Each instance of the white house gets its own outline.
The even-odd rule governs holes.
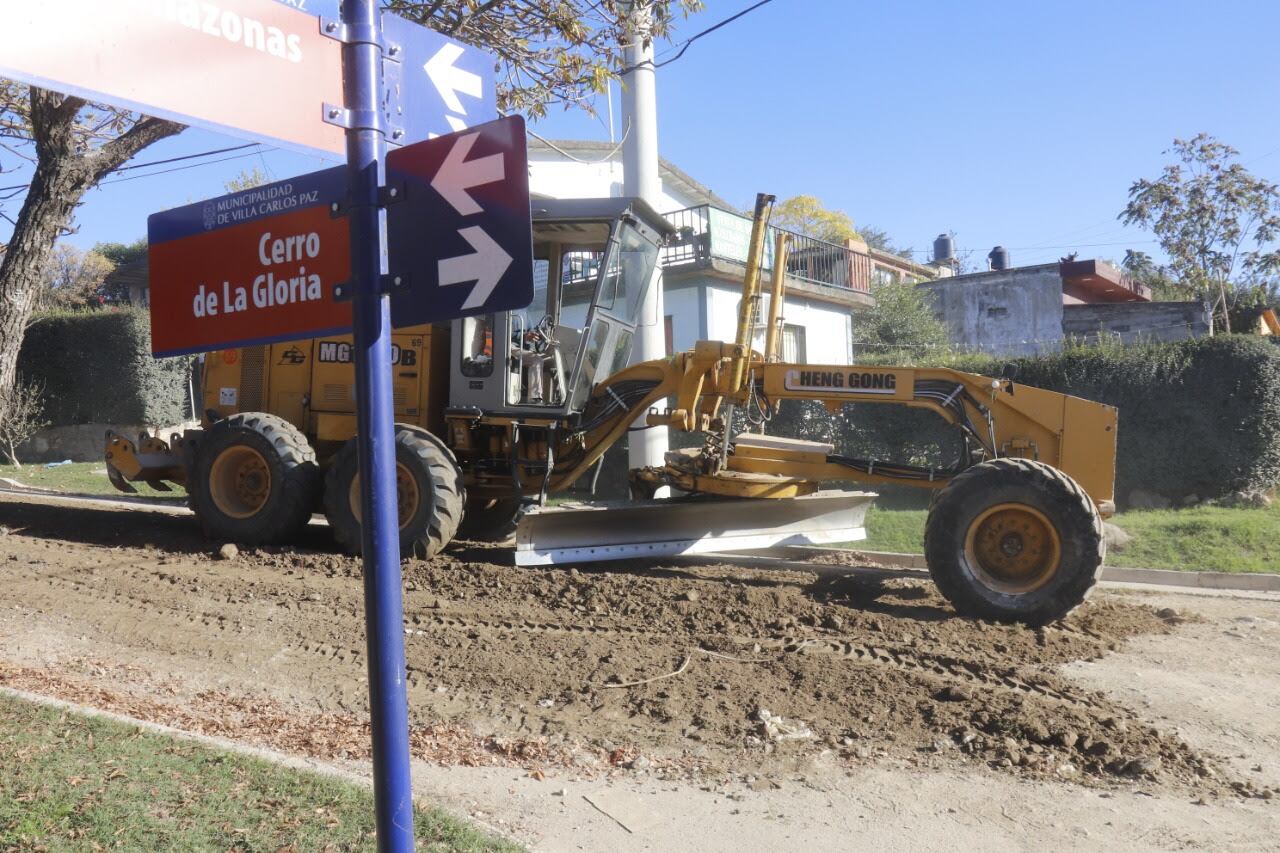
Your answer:
[[[733,340],[751,227],[750,219],[734,212],[734,207],[665,159],[660,161],[661,197],[658,208],[680,232],[662,256],[667,352],[689,349],[698,339]],[[787,267],[782,355],[786,361],[834,364],[852,364],[852,313],[873,304],[869,293],[872,280],[885,276],[909,276],[914,280],[934,277],[936,270],[875,250],[856,240],[840,245],[793,233]],[[530,190],[536,198],[613,197],[622,195],[623,171],[621,145],[603,142],[529,140]],[[768,280],[772,270],[773,232],[766,242],[763,315],[768,313]]]

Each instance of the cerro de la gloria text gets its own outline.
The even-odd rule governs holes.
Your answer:
[[[322,280],[318,274],[307,272],[305,261],[317,258],[321,250],[321,240],[316,232],[277,238],[267,231],[259,239],[257,250],[258,260],[266,271],[256,276],[249,287],[223,282],[220,295],[215,287],[209,288],[201,282],[192,302],[193,316],[199,318],[242,312],[252,307],[262,309],[322,299]],[[280,269],[283,264],[296,264],[296,268]]]

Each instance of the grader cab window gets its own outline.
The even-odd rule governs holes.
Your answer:
[[[480,378],[491,376],[493,372],[494,356],[494,343],[493,339],[494,315],[490,314],[477,317],[470,317],[462,320],[462,333],[463,343],[461,365],[461,372],[465,377]]]
[[[657,235],[623,209],[606,215],[537,219],[533,220],[533,300],[529,306],[498,315],[461,321],[458,354],[461,376],[481,380],[491,377],[497,381],[490,385],[476,381],[461,387],[458,399],[485,406],[485,395],[496,394],[489,404],[566,411],[582,406],[596,383],[626,366],[644,298],[658,257]]]
[[[511,350],[507,402],[513,404],[559,406],[564,401],[564,358],[554,332],[555,323],[550,274],[554,258],[548,257],[553,247],[544,245],[535,249],[533,301],[527,308],[511,312]]]
[[[603,310],[633,325],[639,321],[639,311],[656,263],[658,247],[630,225],[624,225],[620,230],[616,251],[611,252],[608,266],[603,279],[598,305]]]

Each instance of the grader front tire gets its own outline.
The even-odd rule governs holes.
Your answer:
[[[1040,626],[1063,617],[1086,599],[1101,573],[1105,549],[1101,517],[1085,491],[1065,473],[1045,464],[1024,459],[1002,458],[975,465],[959,475],[938,493],[929,513],[925,533],[926,560],[935,583],[961,615]]]
[[[195,482],[190,485],[189,502],[209,537],[248,545],[279,544],[292,540],[309,521],[316,499],[319,477],[314,453],[307,440],[293,425],[276,415],[249,412],[235,415],[213,425],[202,438],[195,456]]]

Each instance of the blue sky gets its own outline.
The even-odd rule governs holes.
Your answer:
[[[1121,257],[1126,247],[1155,251],[1149,234],[1121,226],[1115,219],[1133,179],[1158,173],[1172,138],[1207,131],[1240,149],[1246,166],[1263,177],[1280,182],[1280,122],[1275,113],[1280,56],[1273,43],[1280,26],[1280,4],[1258,0],[1227,0],[1214,4],[1149,0],[1098,2],[854,2],[850,0],[776,0],[692,45],[682,59],[658,71],[659,141],[663,155],[731,202],[746,208],[757,191],[814,195],[856,219],[886,230],[897,243],[924,251],[941,230],[952,230],[977,265],[998,242],[1011,249],[1015,265],[1049,261],[1075,249],[1084,257]],[[255,166],[280,179],[321,167],[322,160],[264,148],[228,161],[125,181],[150,169],[120,175],[85,197],[70,242],[85,247],[101,240],[131,240],[144,235],[147,213],[220,194],[227,179]],[[599,119],[554,107],[550,117],[532,127],[546,137],[608,139],[603,96]],[[238,144],[231,138],[191,130],[141,153],[139,163]],[[675,42],[751,4],[749,0],[709,0],[706,11],[681,23]]]

